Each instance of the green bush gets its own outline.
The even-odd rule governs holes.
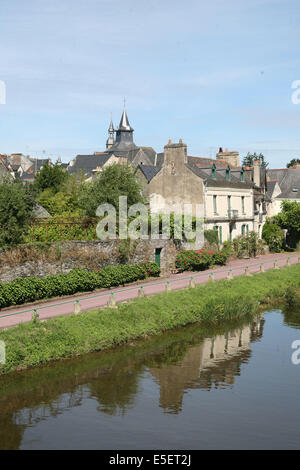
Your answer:
[[[266,222],[263,227],[262,233],[262,237],[265,241],[269,247],[270,252],[279,252],[282,250],[283,240],[283,236],[282,231],[279,225],[270,221],[266,221]]]
[[[257,253],[262,250],[262,241],[258,239],[258,235],[253,231],[251,231],[246,234],[237,237],[232,241],[234,251],[238,258],[247,257],[255,257]]]
[[[210,245],[214,244],[218,245],[219,243],[219,241],[218,230],[212,229],[208,230],[204,230],[204,236],[206,240]]]
[[[89,271],[78,269],[73,269],[70,273],[66,274],[51,275],[42,279],[33,277],[25,278],[18,278],[11,282],[7,283],[0,283],[0,308],[21,304],[47,298],[66,295],[71,295],[80,292],[91,291],[95,289],[114,287],[139,280],[143,280],[147,277],[155,277],[160,275],[160,269],[156,263],[146,263],[143,265],[128,265],[108,266],[103,268],[98,271]]]
[[[176,258],[176,268],[182,271],[190,270],[191,271],[201,271],[209,268],[215,265],[222,265],[226,264],[227,259],[227,255],[225,251],[221,251],[207,250],[201,249],[203,250],[186,250],[179,253]]]

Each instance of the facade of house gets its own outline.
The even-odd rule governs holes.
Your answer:
[[[145,195],[149,200],[151,213],[184,213],[184,205],[189,204],[189,210],[192,215],[203,216],[205,221],[205,228],[218,230],[220,242],[232,239],[253,230],[261,237],[262,227],[266,217],[268,200],[266,193],[265,172],[257,161],[252,168],[244,168],[239,165],[239,156],[237,152],[220,151],[214,159],[187,156],[187,146],[181,141],[175,144],[170,141],[164,148],[164,154],[160,156],[160,166],[138,165],[136,173],[141,184]],[[196,210],[202,206],[202,213]]]

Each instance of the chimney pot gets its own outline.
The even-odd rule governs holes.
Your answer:
[[[182,139],[180,137],[179,141],[180,145],[182,143]]]
[[[169,145],[171,145],[172,141],[171,143],[171,139],[169,139],[168,144]]]
[[[223,150],[221,146],[219,149],[219,153],[223,153]]]

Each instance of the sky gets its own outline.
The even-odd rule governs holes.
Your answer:
[[[293,82],[300,79],[300,4],[297,0],[134,0],[0,0],[0,103],[3,102],[3,82],[6,88],[5,103],[0,105],[0,153],[22,153],[40,157],[49,156],[54,162],[59,155],[65,163],[78,154],[104,150],[111,112],[115,126],[119,124],[125,96],[127,113],[131,126],[135,129],[134,140],[137,145],[151,146],[159,153],[170,138],[176,143],[181,137],[188,146],[188,155],[214,157],[219,147],[238,150],[242,157],[249,152],[263,152],[271,168],[285,167],[292,158],[300,158],[300,105],[292,102]]]

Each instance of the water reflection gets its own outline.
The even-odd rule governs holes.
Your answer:
[[[206,338],[197,345],[189,348],[184,357],[179,363],[172,365],[162,365],[159,367],[150,367],[150,372],[155,378],[160,387],[160,405],[165,412],[178,413],[182,410],[182,402],[183,396],[187,389],[200,388],[209,390],[213,386],[216,388],[234,385],[235,376],[240,376],[240,368],[241,364],[247,362],[251,354],[250,350],[251,342],[256,340],[262,336],[264,319],[262,315],[257,317],[251,324],[229,331],[222,335],[220,334],[210,338]]]
[[[235,377],[240,375],[242,364],[247,362],[251,354],[251,342],[256,341],[262,336],[264,321],[263,315],[259,315],[248,324],[236,324],[226,329],[219,328],[204,330],[195,325],[172,331],[145,341],[140,341],[106,352],[90,355],[74,360],[63,361],[53,365],[0,378],[0,449],[16,449],[20,447],[26,427],[33,426],[42,421],[81,406],[85,399],[97,400],[97,412],[109,415],[123,415],[135,405],[142,377],[150,373],[159,387],[159,405],[165,413],[181,413],[184,393],[189,389],[201,389],[210,390],[211,388],[230,387],[234,384]]]

